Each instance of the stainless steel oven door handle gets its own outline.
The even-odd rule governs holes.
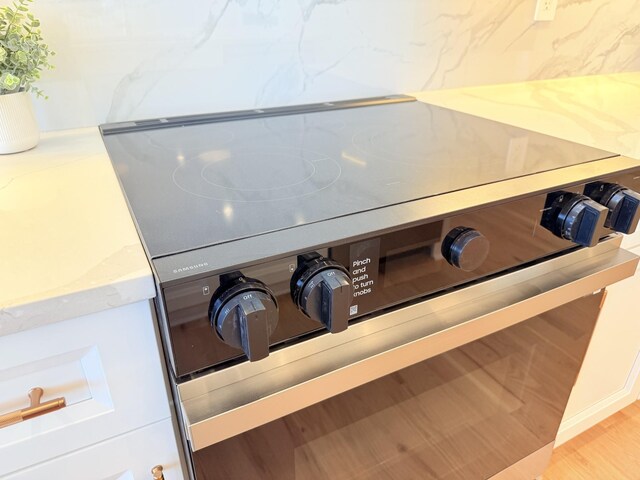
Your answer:
[[[620,238],[614,237],[592,248],[579,250],[443,295],[390,312],[352,326],[342,334],[321,336],[275,352],[260,362],[240,364],[178,385],[180,406],[192,450],[196,451],[351,389],[585,296],[634,274],[639,257],[619,248]]]

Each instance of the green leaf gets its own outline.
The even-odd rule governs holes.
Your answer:
[[[0,73],[0,95],[16,91],[33,91],[38,96],[45,97],[40,90],[32,84],[39,79],[42,71],[53,68],[48,59],[56,54],[44,43],[40,28],[40,21],[30,12],[28,7],[34,0],[13,0],[11,5],[0,6]]]
[[[4,72],[0,77],[0,87],[4,89],[9,91],[13,91],[17,89],[20,85],[21,81],[19,77],[8,72]]]

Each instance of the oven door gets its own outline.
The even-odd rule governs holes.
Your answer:
[[[178,392],[182,418],[194,475],[198,480],[427,479],[531,479],[542,473],[549,459],[557,431],[597,319],[606,286],[633,275],[639,258],[619,248],[619,238],[613,238],[590,249],[583,249],[367,320],[338,335],[324,335],[275,352],[260,362],[242,364],[178,385]]]

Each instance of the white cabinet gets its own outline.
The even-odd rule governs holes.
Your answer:
[[[161,463],[161,459],[151,460],[153,456],[169,456],[177,463],[178,452],[176,439],[171,430],[169,398],[150,302],[144,301],[18,333],[0,337],[0,414],[29,406],[27,392],[34,387],[42,387],[44,391],[43,402],[56,397],[65,397],[66,407],[38,417],[0,428],[0,477],[57,457],[65,458],[68,475],[46,475],[41,478],[122,478],[117,476],[87,476],[87,465],[74,463],[74,457],[83,462],[84,455],[74,453],[90,445],[101,445],[105,442],[129,442],[130,432],[163,422],[161,447],[150,433],[131,452],[146,448],[144,465],[135,463],[130,455],[125,457],[128,466],[121,472],[143,472],[150,462]],[[111,458],[120,451],[105,444]],[[147,478],[136,473],[132,478]]]
[[[608,293],[578,378],[571,395],[555,445],[563,443],[636,400],[640,392],[640,268],[633,277],[607,288]],[[634,240],[640,243],[640,234],[625,238],[626,248],[629,249]],[[640,245],[629,250],[640,256]]]
[[[629,249],[627,250],[640,246],[640,226],[633,234],[629,235],[624,235],[622,243],[622,248]]]
[[[68,480],[154,480],[150,470],[157,465],[162,465],[165,480],[182,480],[183,476],[175,446],[174,431],[170,418],[162,421],[135,431],[54,459],[25,469],[3,478],[9,480],[61,479]]]

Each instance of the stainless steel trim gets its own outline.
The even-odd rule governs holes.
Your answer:
[[[154,270],[163,287],[234,268],[268,261],[292,252],[309,251],[346,241],[354,241],[376,233],[384,233],[400,226],[409,226],[423,222],[426,218],[435,221],[454,213],[517,199],[526,196],[620,173],[640,167],[637,160],[616,156],[604,159],[453,192],[410,202],[296,227],[295,229],[277,231],[152,260]],[[207,263],[207,267],[197,274],[191,271],[179,272],[180,266]]]
[[[633,276],[639,257],[619,248],[620,237],[615,237],[589,249],[583,249],[441,296],[391,312],[352,326],[345,332],[335,335],[325,335],[275,352],[260,362],[242,364],[178,385],[180,406],[191,447],[195,451],[306,407],[431,357],[592,293],[620,280]]]
[[[321,112],[342,109],[384,104],[416,101],[415,97],[401,94],[393,95],[363,98],[331,102],[327,102],[260,109],[241,110],[213,113],[178,116],[163,118],[154,118],[105,124],[100,125],[99,129],[103,136],[121,133],[128,133],[138,131],[155,130],[161,128],[169,128],[217,122],[247,119],[263,118],[278,115],[304,114],[314,112]]]
[[[553,452],[554,442],[551,442],[543,447],[495,475],[489,478],[489,480],[533,480],[540,477],[546,469],[550,461]]]

